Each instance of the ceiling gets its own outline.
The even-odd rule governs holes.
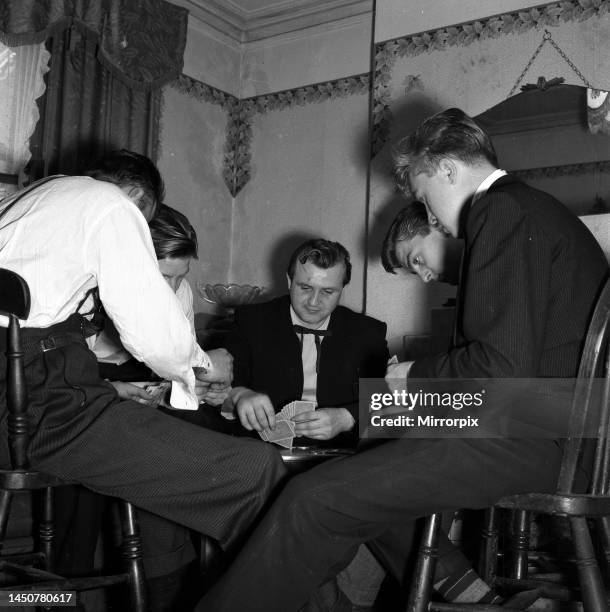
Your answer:
[[[371,17],[373,0],[170,0],[175,4],[188,9],[192,18],[200,21],[241,43],[253,41],[356,17]]]

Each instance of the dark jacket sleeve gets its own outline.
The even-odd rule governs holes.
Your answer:
[[[535,377],[544,341],[550,295],[552,244],[540,224],[533,223],[510,194],[499,192],[488,196],[473,206],[468,218],[466,230],[466,265],[461,278],[458,299],[457,326],[461,342],[447,353],[414,361],[408,379],[425,378],[480,378]]]
[[[360,337],[362,345],[361,361],[358,374],[358,379],[367,378],[384,378],[389,354],[387,345],[386,336],[387,327],[386,323],[368,318],[368,324]],[[350,412],[356,423],[354,427],[354,432],[356,435],[358,431],[359,413],[359,402],[356,397],[356,400],[344,406]]]

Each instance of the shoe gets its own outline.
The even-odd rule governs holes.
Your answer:
[[[336,579],[333,578],[318,588],[307,603],[299,612],[373,612],[374,608],[367,606],[358,606],[352,603],[344,592],[338,586]]]

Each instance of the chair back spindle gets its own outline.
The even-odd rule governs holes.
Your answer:
[[[27,335],[22,333],[20,322],[28,319],[31,305],[29,288],[25,280],[13,271],[0,268],[0,315],[8,319],[7,329],[0,329],[0,339],[3,345],[0,350],[6,352],[6,393],[8,442],[12,470],[0,469],[0,549],[4,542],[13,493],[18,491],[41,492],[42,509],[38,530],[37,547],[30,553],[20,554],[18,562],[13,556],[0,559],[0,565],[10,578],[10,589],[33,591],[38,588],[51,591],[99,589],[121,584],[128,585],[130,601],[129,609],[135,612],[145,612],[148,608],[142,557],[142,547],[134,508],[125,500],[119,500],[122,508],[121,524],[124,534],[123,555],[125,571],[121,574],[86,576],[76,580],[56,575],[53,566],[55,529],[54,525],[53,492],[54,487],[70,484],[56,476],[31,469],[28,464],[27,451],[30,434],[28,419],[28,396],[26,382],[24,357],[32,347],[28,343]],[[20,581],[20,586],[15,585],[16,578]],[[6,590],[4,583],[0,588]]]
[[[19,321],[15,315],[11,314],[8,331],[7,374],[9,381],[7,392],[8,422],[8,435],[10,456],[13,470],[22,470],[27,468],[27,446],[29,437],[27,411],[27,395]]]
[[[575,481],[579,463],[588,449],[584,446],[592,436],[587,433],[593,430],[592,423],[597,423],[597,435],[594,442],[591,492],[597,494],[608,490],[608,465],[610,461],[610,448],[608,439],[610,424],[610,385],[609,376],[610,342],[610,279],[605,285],[599,297],[590,322],[573,395],[569,424],[569,436],[565,443],[557,490],[560,494],[574,492]]]
[[[8,438],[12,469],[17,470],[22,470],[27,468],[28,421],[27,416],[27,394],[20,325],[19,319],[26,320],[29,315],[31,302],[29,288],[24,279],[13,271],[5,269],[0,269],[0,314],[8,317],[9,323],[6,333],[7,357],[7,380]]]

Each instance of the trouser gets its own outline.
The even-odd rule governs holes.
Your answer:
[[[72,316],[65,322],[48,329],[24,330],[26,375],[29,400],[28,413],[32,429],[28,453],[32,467],[81,484],[99,493],[128,500],[139,507],[215,538],[223,549],[230,549],[240,541],[285,473],[280,455],[274,447],[231,437],[188,424],[134,402],[119,401],[113,387],[98,377],[96,359],[84,342],[76,337],[81,318]],[[5,357],[3,352],[0,361],[0,426],[3,430],[0,463],[5,466],[9,464],[6,440]],[[37,349],[41,339],[50,337],[44,345],[53,349],[41,352]],[[0,344],[6,343],[4,332],[0,337]]]
[[[115,527],[113,520],[102,521],[105,515],[106,519],[114,518],[114,513],[109,512],[114,507],[107,503],[107,498],[84,487],[72,485],[56,488],[54,496],[55,514],[56,569],[60,574],[68,576],[89,575],[94,570],[95,553],[103,521],[109,527]],[[149,579],[174,573],[182,569],[197,558],[190,530],[174,522],[151,513],[140,508],[138,512],[138,520],[142,545],[142,552],[145,575]],[[116,530],[111,529],[108,533],[114,536],[110,539],[115,540]]]
[[[244,547],[229,570],[201,601],[198,609],[217,612],[296,611],[305,603],[314,589],[345,566],[360,543],[367,542],[383,557],[386,567],[402,581],[411,548],[415,519],[434,513],[461,508],[483,508],[491,505],[505,494],[533,491],[550,491],[554,489],[561,455],[559,445],[550,440],[469,439],[399,439],[373,448],[359,454],[325,463],[291,480]]]

